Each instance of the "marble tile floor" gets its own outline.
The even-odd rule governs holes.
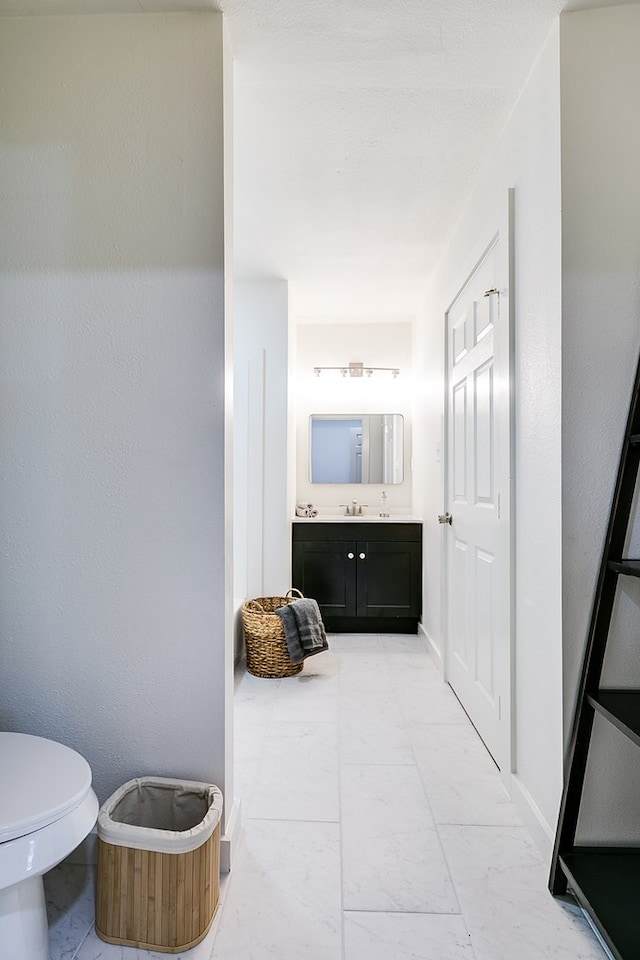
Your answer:
[[[579,912],[553,901],[546,889],[546,869],[502,786],[496,768],[449,687],[441,682],[422,639],[414,635],[331,635],[329,652],[310,659],[299,676],[280,680],[260,679],[239,671],[235,690],[236,794],[242,801],[243,833],[232,874],[224,879],[220,909],[206,939],[187,953],[172,955],[197,960],[603,960],[605,954]],[[103,943],[93,930],[93,878],[90,868],[63,864],[45,878],[51,928],[52,960],[145,960],[169,955]]]

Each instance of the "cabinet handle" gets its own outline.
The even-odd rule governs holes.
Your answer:
[[[354,559],[354,554],[353,552],[349,552],[347,555],[347,558],[350,559]]]
[[[363,552],[362,551],[359,555],[359,557],[362,561],[363,560],[366,558],[366,554]]]

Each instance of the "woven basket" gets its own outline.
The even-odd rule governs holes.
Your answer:
[[[303,662],[295,663],[290,659],[285,637],[283,621],[274,611],[298,598],[294,594],[302,597],[300,591],[293,589],[288,591],[286,596],[257,598],[246,601],[242,607],[242,617],[245,641],[247,666],[248,672],[255,676],[269,678],[289,677],[300,673],[303,668]]]
[[[167,953],[177,953],[188,950],[204,939],[212,924],[219,899],[220,861],[220,823],[210,837],[196,850],[183,854],[171,854],[112,845],[98,838],[98,863],[96,905],[96,932],[101,939],[111,943]]]
[[[219,899],[221,791],[213,784],[156,777],[142,777],[127,782],[102,805],[98,818],[98,858],[96,904],[96,933],[107,942],[167,953],[182,953],[202,941],[211,927]]]

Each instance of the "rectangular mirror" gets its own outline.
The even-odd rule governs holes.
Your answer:
[[[340,415],[330,414],[310,416],[310,483],[367,483],[398,484],[403,482],[404,452],[403,416],[397,414]]]

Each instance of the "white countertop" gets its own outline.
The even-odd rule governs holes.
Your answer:
[[[291,522],[309,523],[313,524],[324,523],[360,522],[371,523],[423,523],[422,519],[414,516],[400,515],[392,515],[388,517],[381,517],[377,515],[365,515],[347,516],[343,514],[337,514],[335,515],[320,515],[311,518],[294,516]]]

